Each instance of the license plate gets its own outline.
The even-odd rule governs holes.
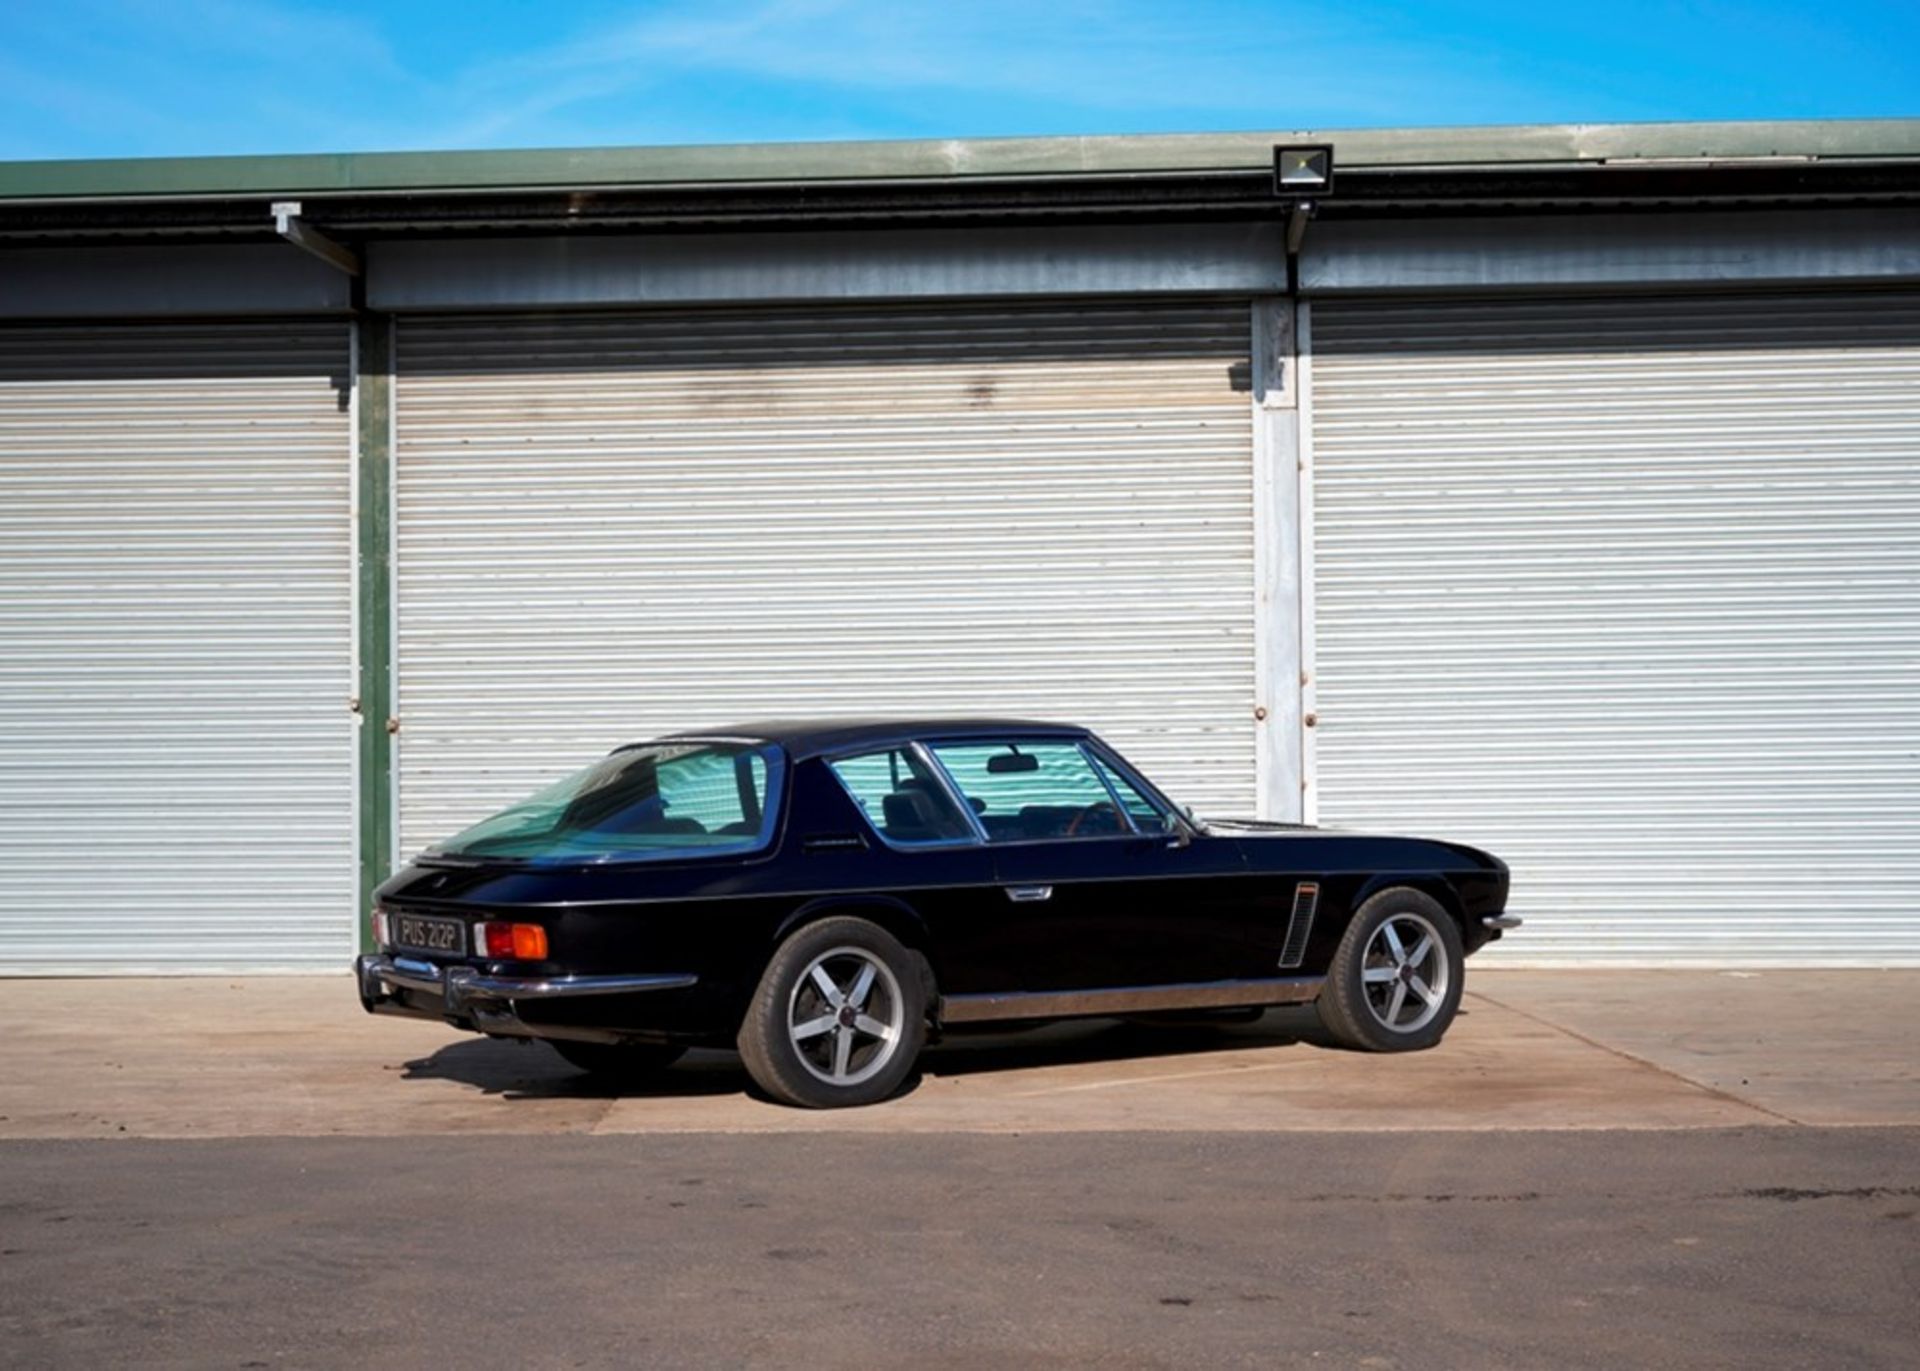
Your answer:
[[[391,917],[394,945],[412,949],[449,955],[463,955],[465,950],[465,926],[463,921],[398,914]]]

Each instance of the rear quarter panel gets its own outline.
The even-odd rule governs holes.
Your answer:
[[[976,948],[991,941],[986,923],[1018,913],[1013,905],[978,898],[992,883],[991,855],[979,847],[902,851],[874,840],[845,792],[816,760],[796,766],[786,812],[769,849],[752,857],[548,867],[466,866],[417,862],[381,887],[378,898],[389,909],[541,923],[547,930],[553,960],[498,968],[529,975],[691,973],[699,977],[697,988],[633,998],[556,1001],[533,1012],[579,1023],[652,1029],[655,1023],[612,1022],[606,1015],[637,1012],[672,1019],[675,1031],[730,1037],[779,939],[798,924],[833,914],[856,914],[876,922],[929,957],[942,989],[950,993],[1006,988]],[[807,841],[823,837],[860,843],[821,847]]]

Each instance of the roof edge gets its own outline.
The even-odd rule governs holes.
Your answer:
[[[0,200],[168,198],[190,196],[315,196],[415,191],[471,192],[592,187],[1075,178],[1263,170],[1278,143],[1332,143],[1342,169],[1810,159],[1920,160],[1920,119],[1815,120],[1255,131],[1251,132],[467,151],[439,151],[0,162]]]

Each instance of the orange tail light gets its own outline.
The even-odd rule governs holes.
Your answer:
[[[490,921],[476,925],[476,949],[489,959],[504,960],[545,961],[548,956],[548,942],[546,930],[539,925]]]

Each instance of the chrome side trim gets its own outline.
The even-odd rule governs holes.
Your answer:
[[[1311,976],[1064,991],[943,996],[938,1011],[941,1022],[956,1023],[1017,1019],[1119,1015],[1164,1010],[1295,1004],[1310,1002],[1320,994],[1325,977]]]
[[[616,906],[622,908],[675,906],[710,903],[739,899],[737,894],[722,893],[709,895],[641,896],[630,899],[605,899],[570,901],[528,901],[519,906],[527,909],[576,911]],[[864,886],[849,885],[835,888],[834,896],[897,894],[898,881]],[[978,890],[983,882],[977,880],[956,880],[948,882],[930,882],[914,885],[916,891]],[[1219,873],[1202,870],[1190,872],[1170,871],[1155,878],[1164,881],[1217,881]],[[1138,842],[1138,834],[1115,834],[1076,837],[1073,842],[1090,844],[1124,842]],[[1056,887],[1089,884],[1108,878],[1091,876],[1082,878],[1055,878]],[[938,850],[955,850],[977,846],[970,840],[961,840]],[[445,906],[448,913],[458,912],[461,906]],[[1033,843],[1063,841],[1059,839],[1040,839]],[[994,847],[1023,845],[995,842]],[[424,902],[416,901],[424,913],[429,908]]]
[[[1484,926],[1493,929],[1509,930],[1521,927],[1524,921],[1520,916],[1508,914],[1484,916],[1482,922]]]

